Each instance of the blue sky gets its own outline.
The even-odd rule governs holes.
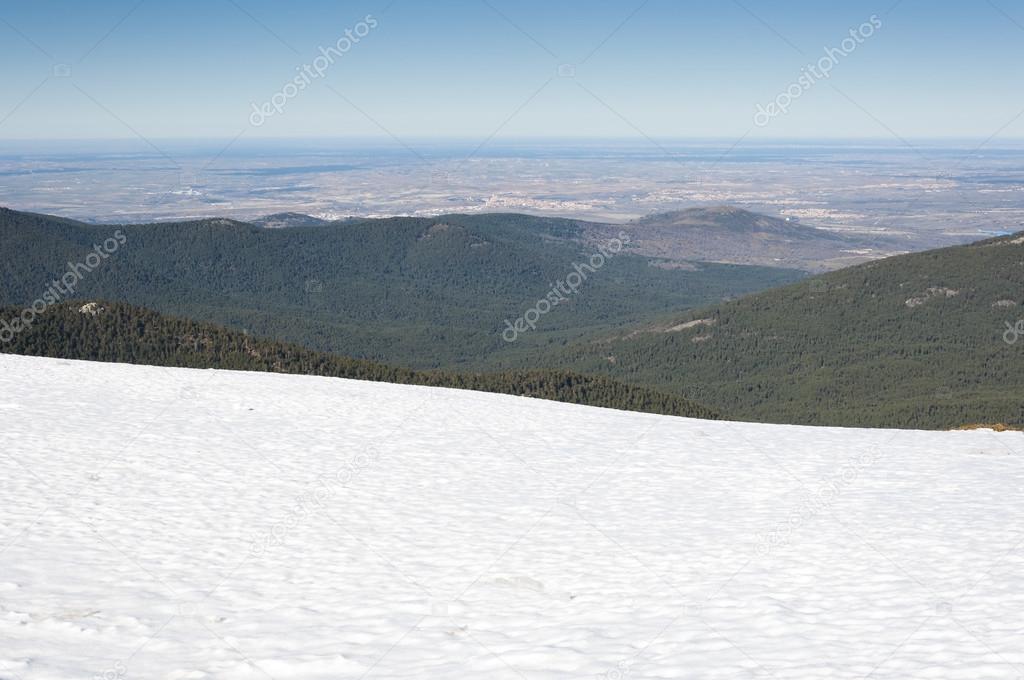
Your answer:
[[[1024,6],[1013,0],[953,1],[814,2],[634,0],[599,2],[492,0],[282,2],[277,0],[104,0],[64,2],[10,0],[0,5],[0,139],[311,137],[473,138],[566,137],[611,138],[961,138],[1024,138],[1024,68]],[[369,17],[376,25],[301,90],[285,97],[279,111],[253,125],[253,107],[266,103],[319,54]],[[881,24],[851,52],[835,60],[830,77],[799,86],[801,73],[874,15]],[[754,123],[756,111],[789,90],[797,93],[784,112]]]

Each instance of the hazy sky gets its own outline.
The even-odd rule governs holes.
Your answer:
[[[0,5],[0,139],[106,138],[394,136],[400,139],[518,137],[833,138],[1024,137],[1024,7],[1018,0],[836,2],[627,0],[604,2],[509,0],[370,1],[192,0],[77,0],[64,2],[4,0]],[[828,79],[804,70],[809,65],[831,68]],[[786,105],[787,112],[767,108],[772,101]],[[331,63],[317,55],[332,46]],[[830,64],[818,64],[833,47]]]

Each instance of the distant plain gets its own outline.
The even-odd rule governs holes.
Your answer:
[[[1024,223],[1024,144],[1008,143],[977,150],[977,143],[941,142],[904,145],[897,142],[763,143],[730,150],[730,142],[531,140],[495,143],[482,148],[466,142],[303,140],[248,142],[244,138],[236,142],[130,141],[63,143],[58,146],[12,142],[0,156],[0,194],[9,208],[39,211],[93,222],[139,222],[216,216],[247,220],[271,213],[295,211],[329,219],[402,215],[429,216],[452,213],[514,212],[617,222],[671,210],[726,204],[845,233],[895,236],[905,239],[908,251],[947,245],[1020,230]]]

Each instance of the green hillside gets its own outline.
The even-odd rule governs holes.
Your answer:
[[[1003,340],[1004,332],[1024,317],[1024,239],[1020,234],[973,244],[884,259],[650,324],[552,354],[534,365],[555,365],[681,394],[741,419],[824,425],[948,428],[979,422],[1024,423],[1024,335],[1012,346]]]
[[[583,239],[580,222],[518,215],[483,215],[348,221],[328,225],[269,229],[224,219],[142,225],[98,226],[0,208],[0,252],[17,254],[0,260],[0,304],[25,305],[41,296],[48,285],[117,232],[125,242],[77,285],[73,299],[113,299],[298,343],[312,348],[421,368],[451,366],[494,358],[530,357],[540,350],[651,319],[669,310],[690,308],[797,280],[803,273],[775,268],[697,263],[687,268],[660,268],[626,249],[589,276],[578,292],[545,316],[537,328],[510,345],[500,338],[505,319],[515,320],[597,250]]]
[[[692,270],[660,268],[626,250],[609,260],[572,296],[511,345],[501,340],[502,321],[520,315],[592,252],[580,236],[584,222],[517,215],[447,216],[434,219],[402,218],[271,229],[225,220],[113,227],[0,210],[0,243],[11,256],[0,262],[0,302],[15,306],[27,305],[94,247],[116,234],[125,242],[80,282],[71,299],[110,299],[151,306],[165,313],[247,329],[215,356],[188,354],[160,343],[135,357],[133,346],[151,341],[145,334],[115,349],[86,346],[92,358],[135,361],[277,370],[274,363],[248,357],[236,344],[258,336],[299,343],[288,351],[319,358],[322,350],[421,369],[459,370],[461,386],[499,391],[521,390],[525,381],[553,399],[571,384],[569,400],[581,400],[580,389],[597,389],[578,375],[604,376],[598,402],[645,407],[671,393],[739,419],[825,425],[949,428],[977,422],[1024,425],[1024,325],[1018,342],[1009,345],[1002,337],[1024,317],[1024,239],[1020,235],[880,260],[793,283],[799,272],[746,266],[695,264]],[[378,379],[419,382],[427,373],[398,373],[373,364]],[[318,372],[296,354],[280,365],[285,371]],[[20,346],[19,352],[60,354],[60,343]],[[638,403],[623,383],[648,390]],[[758,293],[723,303],[722,298],[760,289]],[[545,368],[542,379],[528,371]]]
[[[121,303],[102,302],[88,305],[96,314],[80,311],[85,305],[66,303],[55,305],[36,318],[31,325],[0,346],[0,352],[71,359],[181,367],[264,371],[457,388],[533,397],[578,404],[689,417],[716,418],[716,413],[680,397],[624,384],[603,377],[583,376],[565,371],[509,371],[494,374],[415,371],[310,350],[296,345],[259,339],[218,326],[168,316]],[[0,308],[0,319],[9,320],[21,313],[19,308]]]

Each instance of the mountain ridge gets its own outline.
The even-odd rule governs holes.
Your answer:
[[[632,237],[636,252],[652,257],[681,262],[697,253],[702,260],[735,264],[750,264],[795,268],[817,273],[839,269],[850,265],[905,252],[905,244],[891,237],[846,234],[807,225],[800,222],[761,214],[731,206],[711,206],[651,214],[627,223],[621,227]],[[588,227],[593,238],[605,238],[609,230],[607,224]]]
[[[29,304],[50,284],[116,231],[124,236],[125,245],[78,282],[73,296],[79,299],[116,299],[165,312],[226,325],[351,356],[425,368],[454,365],[484,356],[520,353],[531,347],[562,342],[681,308],[688,308],[798,279],[803,272],[774,268],[695,263],[687,270],[670,271],[650,266],[649,260],[626,248],[589,277],[580,294],[572,295],[531,332],[511,345],[499,337],[506,321],[521,316],[557,282],[595,254],[600,246],[583,241],[581,223],[511,214],[425,218],[402,217],[344,222],[344,229],[328,225],[276,229],[221,218],[137,225],[83,225],[5,210],[0,216],[0,249],[20,255],[0,263],[0,304]]]
[[[530,397],[623,410],[710,419],[718,418],[720,414],[681,397],[629,385],[599,376],[585,376],[566,371],[519,370],[496,373],[457,373],[442,371],[417,371],[315,351],[291,343],[262,339],[215,325],[166,315],[118,302],[93,301],[83,304],[66,302],[55,304],[36,317],[29,326],[0,343],[0,353],[157,366],[254,371],[355,379],[398,384],[435,386]],[[0,308],[0,322],[19,315],[19,308]]]
[[[742,419],[815,425],[950,428],[978,422],[1024,423],[1024,362],[1013,334],[1024,315],[1024,232],[956,246],[877,260],[717,305],[665,317],[659,324],[626,329],[601,339],[568,347],[547,358],[549,363],[685,395]]]

